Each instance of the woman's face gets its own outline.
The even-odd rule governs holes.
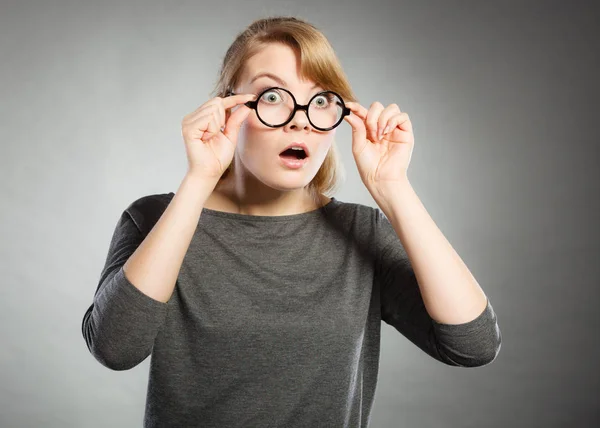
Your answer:
[[[269,187],[283,191],[302,188],[309,184],[320,168],[331,146],[336,130],[322,132],[312,127],[304,111],[298,110],[290,122],[283,127],[273,128],[266,126],[259,120],[255,111],[251,112],[240,128],[236,152],[239,162],[235,167],[241,166],[244,174],[248,173]],[[312,95],[329,88],[321,88],[314,82],[300,79],[298,59],[294,51],[288,46],[272,43],[247,61],[236,93],[253,93],[257,95],[269,87],[282,87],[293,94],[298,104],[307,105]],[[280,154],[291,144],[299,144],[304,143],[308,150],[307,157],[300,168],[290,168]],[[267,99],[262,102],[268,102],[274,99]],[[269,98],[266,93],[263,98]]]

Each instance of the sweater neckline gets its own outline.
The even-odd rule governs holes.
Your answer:
[[[203,208],[201,215],[207,215],[235,220],[241,220],[255,222],[270,222],[293,221],[304,220],[315,217],[318,217],[326,213],[326,211],[341,203],[335,197],[331,197],[331,200],[323,206],[307,212],[294,214],[281,215],[277,216],[257,215],[245,214],[222,211],[207,208]],[[174,196],[173,192],[170,193]]]

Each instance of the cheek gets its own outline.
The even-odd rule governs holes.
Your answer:
[[[251,140],[258,137],[263,133],[265,128],[255,115],[251,113],[241,125],[240,130],[239,138]]]
[[[261,146],[264,150],[264,144],[268,141],[270,129],[265,127],[256,117],[257,116],[251,113],[242,124],[238,135],[237,150],[240,156],[247,162],[251,162],[251,163],[257,159],[261,159],[261,157],[256,155],[262,153]]]
[[[321,161],[325,158],[334,141],[334,133],[325,136],[322,140],[321,139],[317,145],[318,149],[318,151],[317,155]]]
[[[252,128],[258,128],[258,124],[260,123],[256,115],[255,111],[252,111],[247,117],[245,121],[243,123],[244,126]]]

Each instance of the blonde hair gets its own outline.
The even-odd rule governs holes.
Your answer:
[[[238,85],[246,61],[270,43],[280,43],[290,47],[299,55],[301,77],[312,81],[324,88],[339,93],[344,101],[357,101],[348,80],[332,47],[324,34],[313,25],[298,18],[280,16],[260,19],[254,22],[238,35],[225,54],[213,96],[224,97]],[[316,201],[320,193],[331,197],[344,180],[345,172],[334,140],[320,168],[307,187]],[[222,179],[233,172],[234,163],[233,160],[221,178]]]

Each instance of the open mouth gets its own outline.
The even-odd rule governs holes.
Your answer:
[[[288,149],[280,153],[280,157],[287,158],[285,159],[298,160],[304,159],[307,157],[306,152],[302,149]]]

